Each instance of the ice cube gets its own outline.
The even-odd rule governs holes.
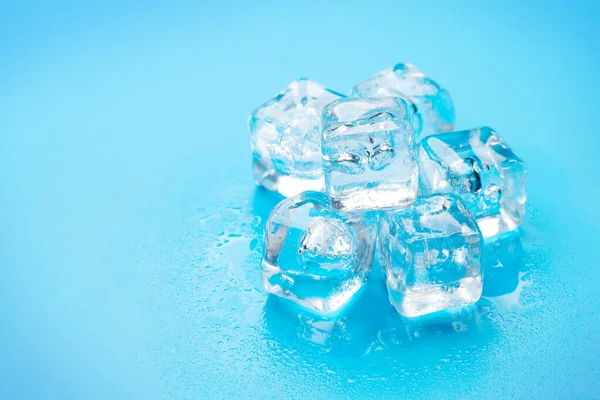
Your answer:
[[[322,152],[326,191],[335,207],[344,211],[391,208],[408,206],[415,200],[418,188],[418,168],[412,130],[411,119],[407,111],[407,103],[399,98],[388,97],[373,99],[352,99],[348,98],[336,100],[325,107],[322,118]]]
[[[322,190],[323,186],[322,165],[320,151],[321,144],[320,129],[321,112],[327,103],[345,96],[327,89],[319,83],[306,79],[301,79],[291,83],[281,92],[258,108],[250,115],[248,123],[250,132],[254,175],[256,183],[285,196],[293,195],[306,190]]]
[[[397,96],[406,99],[410,105],[409,111],[415,115],[413,119],[416,137],[421,138],[435,133],[454,130],[455,119],[454,106],[449,92],[427,76],[414,65],[407,63],[401,63],[386,69],[355,85],[352,91],[353,96],[367,98]]]
[[[476,218],[483,236],[489,238],[517,228],[525,214],[526,194],[526,169],[524,163],[500,137],[497,133],[487,126],[469,130],[444,133],[426,138],[419,145],[419,156],[422,191],[431,193],[450,192],[461,196]]]
[[[286,298],[322,315],[333,314],[347,304],[354,295],[362,286],[371,269],[376,238],[375,223],[376,215],[367,213],[342,217],[336,213],[325,194],[312,191],[308,191],[283,200],[272,211],[266,223],[265,232],[265,252],[262,262],[262,281],[267,292]]]
[[[379,233],[381,257],[390,301],[400,314],[409,317],[415,317],[439,311],[467,305],[475,302],[480,298],[482,291],[482,276],[480,262],[482,238],[476,222],[460,198],[449,193],[418,198],[411,208],[387,213],[383,215]]]

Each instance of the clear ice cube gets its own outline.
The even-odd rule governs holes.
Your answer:
[[[400,314],[409,317],[415,317],[439,311],[468,305],[477,301],[482,294],[482,276],[480,262],[482,238],[476,222],[460,198],[449,193],[418,198],[411,208],[387,213],[382,217],[379,234],[381,258],[390,301]]]
[[[418,187],[418,171],[411,119],[407,110],[407,103],[400,98],[389,97],[373,99],[353,99],[347,98],[334,101],[324,108],[322,120],[322,152],[326,191],[335,207],[341,210],[348,211],[402,207],[412,204],[416,198]]]
[[[320,151],[321,144],[320,129],[321,112],[327,103],[345,96],[327,89],[319,83],[306,79],[300,79],[291,83],[277,95],[259,107],[250,115],[248,123],[250,133],[253,156],[253,170],[256,183],[285,196],[293,195],[306,190],[322,190],[323,186],[322,165]]]
[[[340,216],[336,213],[325,194],[312,191],[308,191],[283,200],[272,211],[266,223],[265,232],[265,252],[262,262],[262,281],[267,292],[293,301],[321,315],[330,315],[344,307],[362,286],[371,269],[376,239],[375,224],[376,215],[370,214]]]
[[[407,63],[400,63],[392,67],[386,69],[355,85],[352,91],[352,96],[367,98],[397,96],[405,99],[409,102],[414,124],[415,136],[421,138],[435,133],[454,130],[455,116],[453,103],[449,92],[427,76],[414,65]]]
[[[462,197],[476,218],[483,236],[489,238],[517,228],[525,214],[526,194],[526,169],[524,163],[500,137],[497,133],[487,126],[469,130],[444,133],[426,138],[419,144],[419,159],[422,189],[425,193],[454,193]]]

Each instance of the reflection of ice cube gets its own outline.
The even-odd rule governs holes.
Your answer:
[[[412,318],[407,318],[395,313],[395,315],[389,315],[385,325],[378,335],[376,340],[370,345],[369,352],[391,352],[395,350],[405,352],[409,349],[414,352],[416,344],[425,342],[425,347],[430,347],[435,337],[443,337],[452,342],[458,340],[462,335],[477,334],[485,328],[485,316],[490,306],[481,306],[478,302],[476,305]],[[463,336],[463,340],[469,340]]]
[[[523,268],[523,260],[525,253],[519,235],[515,234],[506,236],[487,244],[483,247],[482,263],[482,267],[485,271],[484,287],[483,294],[484,297],[495,297],[500,296],[514,292],[519,283],[519,273]]]
[[[480,298],[482,290],[482,277],[480,265],[481,234],[474,219],[458,197],[451,195],[435,195],[427,197],[420,197],[411,208],[388,213],[383,218],[379,234],[380,246],[390,301],[403,316],[413,317],[470,304],[475,302]]]
[[[296,302],[319,313],[331,314],[343,307],[362,286],[371,268],[375,243],[375,234],[370,214],[349,217],[345,219],[335,214],[326,196],[317,192],[305,192],[284,200],[277,205],[271,213],[265,227],[266,237],[265,253],[262,264],[262,278],[265,289],[269,292]]]
[[[485,271],[483,296],[496,306],[501,311],[510,310],[522,306],[522,293],[524,289],[532,284],[529,272],[525,268],[524,261],[526,254],[521,242],[520,236],[516,234],[506,235],[484,246],[482,260],[482,267]]]
[[[455,114],[452,100],[448,91],[443,88],[413,65],[406,63],[400,63],[391,68],[386,69],[355,85],[352,91],[353,96],[365,98],[386,97],[394,96],[404,98],[410,105],[409,109],[413,116],[413,123],[416,137],[423,137],[440,132],[450,131],[454,129]]]
[[[419,159],[422,190],[429,193],[448,192],[456,194],[463,198],[470,210],[475,216],[484,237],[490,237],[518,228],[525,211],[526,195],[526,170],[523,162],[489,126],[470,130],[444,133],[426,138],[419,145]]]
[[[321,190],[323,183],[320,148],[320,121],[322,109],[330,102],[344,96],[327,89],[319,83],[305,79],[301,79],[291,83],[279,94],[259,107],[250,115],[248,124],[250,132],[255,180],[258,184],[287,196],[306,190]]]
[[[377,99],[343,99],[332,102],[323,110],[322,125],[322,151],[326,190],[335,207],[346,211],[401,207],[409,205],[415,200],[418,187],[417,180],[418,173],[413,141],[413,132],[407,110],[406,102],[399,98],[381,98]]]

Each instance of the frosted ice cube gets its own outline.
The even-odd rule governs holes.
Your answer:
[[[524,216],[526,200],[526,169],[524,163],[500,137],[495,131],[488,127],[484,127],[469,130],[444,133],[426,138],[419,145],[419,159],[422,188],[424,192],[435,193],[450,192],[461,196],[477,220],[483,236],[487,238],[516,229]]]
[[[348,211],[402,207],[410,205],[415,200],[418,188],[418,170],[410,116],[407,113],[407,104],[403,99],[390,97],[373,99],[342,99],[334,101],[324,108],[322,120],[322,152],[326,191],[335,207],[341,210]]]
[[[480,263],[480,257],[482,240],[480,232],[474,219],[459,197],[444,194],[418,198],[411,208],[387,213],[382,218],[379,235],[381,257],[390,301],[400,314],[410,318],[443,310],[467,305],[475,302],[480,298],[482,291],[482,273]]]
[[[322,165],[320,151],[321,144],[320,129],[321,112],[327,103],[345,96],[327,89],[319,83],[306,79],[301,79],[291,83],[281,92],[258,108],[250,115],[248,123],[250,132],[254,175],[256,183],[286,196],[294,195],[306,190],[322,190],[323,184]]]
[[[406,99],[410,105],[410,110],[414,115],[415,137],[421,138],[435,133],[454,130],[455,116],[453,103],[449,92],[427,76],[414,65],[407,63],[400,63],[392,67],[386,69],[355,85],[352,91],[353,96],[367,98],[397,96]]]
[[[372,214],[350,215],[343,217],[336,214],[325,194],[312,191],[308,191],[283,200],[272,211],[267,221],[265,229],[265,252],[262,264],[262,279],[264,287],[268,292],[293,301],[320,314],[332,314],[346,305],[363,284],[371,269],[376,238],[375,227]]]

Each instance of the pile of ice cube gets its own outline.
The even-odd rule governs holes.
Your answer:
[[[261,268],[263,285],[268,292],[293,301],[314,312],[324,315],[336,314],[347,304],[365,283],[372,267],[375,250],[377,245],[391,305],[403,316],[414,317],[478,302],[482,292],[481,254],[483,241],[517,229],[524,214],[526,199],[526,172],[524,163],[493,129],[485,127],[453,132],[455,120],[454,107],[448,91],[410,64],[397,64],[356,85],[349,97],[330,90],[311,80],[299,79],[254,111],[249,118],[254,174],[256,183],[287,197],[272,210],[265,227],[265,250]]]

